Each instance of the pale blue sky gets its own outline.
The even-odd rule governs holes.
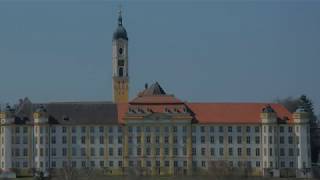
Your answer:
[[[189,101],[224,102],[269,102],[278,97],[298,96],[304,93],[313,99],[319,113],[320,101],[320,68],[320,1],[183,1],[179,1],[122,1],[124,13],[124,24],[128,32],[129,39],[130,83],[130,94],[131,98],[144,87],[144,83],[158,81],[167,92],[175,94],[180,99]],[[20,98],[27,96],[34,102],[61,101],[84,101],[111,100],[111,71],[111,46],[112,34],[116,27],[118,1],[92,0],[82,1],[18,0],[8,1],[0,0],[0,83],[0,103],[15,102]]]

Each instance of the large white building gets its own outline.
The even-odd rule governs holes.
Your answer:
[[[292,114],[280,104],[264,103],[194,103],[184,102],[172,95],[168,95],[158,83],[148,86],[133,99],[128,101],[129,82],[128,67],[128,35],[122,24],[122,18],[120,13],[118,21],[118,27],[113,36],[112,62],[113,66],[113,102],[70,102],[37,104],[25,99],[14,109],[9,106],[1,110],[0,147],[0,166],[3,173],[21,175],[30,174],[34,171],[41,171],[45,172],[70,167],[77,169],[86,168],[105,171],[111,175],[127,174],[133,172],[146,175],[206,174],[215,172],[222,168],[232,171],[243,168],[249,175],[268,176],[285,176],[310,177],[311,173],[309,115],[302,107]]]

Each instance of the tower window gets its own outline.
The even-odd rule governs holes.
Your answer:
[[[118,60],[118,66],[124,66],[124,60]]]
[[[123,75],[123,67],[120,67],[119,70],[119,76],[122,77]]]
[[[122,54],[123,53],[123,49],[121,48],[119,48],[119,54]]]

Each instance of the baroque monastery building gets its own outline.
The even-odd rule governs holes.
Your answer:
[[[45,173],[60,169],[69,167],[77,169],[89,168],[98,171],[103,170],[110,175],[117,175],[128,174],[132,172],[144,175],[181,175],[204,174],[214,172],[220,168],[234,169],[244,169],[252,175],[263,176],[284,176],[311,177],[309,114],[301,107],[293,114],[280,104],[259,103],[188,103],[180,100],[173,95],[167,94],[157,82],[148,87],[148,84],[132,101],[128,100],[129,85],[128,62],[128,38],[126,30],[123,25],[120,11],[117,28],[113,35],[112,45],[113,91],[113,102],[68,102],[37,104],[25,99],[14,109],[9,106],[1,110],[0,147],[0,165],[2,172],[12,176],[31,174],[36,171]]]

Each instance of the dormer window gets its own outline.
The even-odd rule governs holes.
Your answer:
[[[184,107],[183,110],[184,113],[188,113],[188,109]]]
[[[165,108],[165,112],[167,113],[171,113],[171,110],[169,108]]]

